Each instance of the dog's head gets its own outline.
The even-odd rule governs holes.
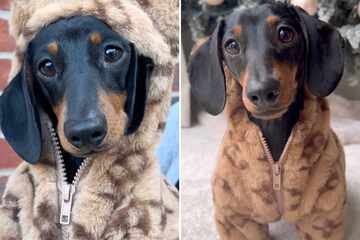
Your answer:
[[[65,150],[75,156],[82,157],[108,149],[114,146],[122,136],[134,133],[141,123],[144,115],[146,98],[153,64],[150,58],[138,54],[136,46],[117,33],[97,18],[89,16],[77,16],[69,18],[62,19],[43,28],[30,43],[27,49],[22,69],[5,90],[1,98],[1,127],[6,138],[16,152],[25,160],[35,164],[39,159],[41,151],[41,123],[38,110],[41,109],[48,115],[55,126],[62,146]]]
[[[266,120],[279,118],[287,111],[294,100],[299,89],[307,87],[314,96],[324,97],[330,94],[336,87],[342,76],[344,64],[343,40],[338,32],[328,24],[310,16],[299,8],[283,3],[268,3],[255,8],[234,11],[227,19],[221,19],[212,35],[195,53],[192,58],[189,67],[190,79],[194,95],[210,114],[218,114],[223,110],[226,99],[226,85],[224,71],[224,66],[228,69],[233,77],[241,87],[241,100],[247,111],[255,117]]]

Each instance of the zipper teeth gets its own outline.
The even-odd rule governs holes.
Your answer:
[[[286,143],[282,153],[279,160],[279,163],[283,161],[282,160],[285,156],[289,147],[291,142],[292,142],[293,136],[296,129],[296,127],[295,125],[291,133],[290,134],[289,138]]]
[[[258,130],[260,130],[260,134],[261,142],[265,150],[265,154],[268,159],[269,160],[273,163],[275,164],[275,162],[270,151],[269,145],[268,144],[265,138],[260,129]]]
[[[62,183],[65,183],[66,181],[66,171],[63,156],[61,152],[59,140],[57,136],[56,132],[52,125],[49,122],[49,128],[51,136],[52,142],[52,144],[55,150],[56,164],[57,162],[58,167],[60,170],[60,172]]]
[[[77,185],[80,179],[80,177],[82,174],[85,168],[88,164],[89,161],[88,158],[85,158],[82,162],[78,169],[72,182],[72,185]]]
[[[258,129],[260,133],[260,136],[261,142],[265,150],[265,153],[268,159],[274,164],[280,164],[283,160],[291,142],[293,138],[294,133],[295,133],[297,125],[296,127],[296,124],[293,128],[287,141],[284,148],[278,161],[276,163],[272,156],[269,146],[262,132],[261,133],[261,129]]]
[[[53,126],[49,122],[49,128],[51,136],[53,147],[54,145],[55,151],[56,159],[60,169],[61,179],[63,183],[67,183],[66,172],[66,170],[63,156],[61,150],[60,143],[55,130]],[[71,184],[75,185],[79,182],[81,174],[85,168],[88,164],[89,160],[86,157],[82,162],[79,168],[78,168],[74,178]]]
[[[56,163],[60,172],[61,184],[60,188],[58,189],[62,189],[63,186],[67,184],[66,171],[64,159],[61,150],[59,139],[55,130],[51,123],[49,123],[48,127],[51,135],[51,139],[55,154],[56,162]],[[88,164],[89,161],[88,158],[85,158],[79,167],[71,184],[74,189],[80,180],[80,177],[85,168]],[[61,238],[65,240],[69,240],[70,238],[69,237],[68,226],[61,225]]]
[[[260,135],[261,142],[265,150],[265,154],[268,159],[273,165],[272,172],[273,170],[273,184],[274,184],[275,179],[279,178],[278,181],[280,182],[276,183],[280,186],[273,185],[273,187],[276,195],[278,208],[280,213],[282,214],[284,210],[283,209],[283,199],[280,193],[281,189],[281,176],[282,174],[281,165],[284,160],[287,151],[295,133],[296,129],[297,126],[295,125],[292,130],[283,150],[279,159],[276,163],[273,158],[268,144],[260,128],[258,128]]]

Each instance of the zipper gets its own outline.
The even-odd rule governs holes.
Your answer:
[[[280,191],[281,189],[281,168],[280,164],[275,163],[273,166],[273,189],[276,191]]]
[[[85,158],[78,169],[73,180],[70,184],[67,182],[66,175],[66,171],[64,159],[61,150],[60,143],[55,130],[53,126],[49,122],[49,128],[51,136],[53,146],[55,150],[55,156],[58,169],[60,173],[60,179],[61,185],[57,187],[61,192],[61,198],[60,223],[63,230],[63,239],[69,239],[69,234],[65,226],[71,224],[71,215],[74,196],[76,192],[76,188],[80,180],[80,178],[84,170],[89,163],[89,159]]]
[[[275,193],[276,200],[278,209],[281,215],[282,215],[284,211],[283,206],[283,196],[281,191],[282,185],[282,165],[285,159],[285,156],[292,140],[296,128],[296,124],[292,130],[290,135],[286,143],[282,153],[278,161],[276,162],[273,158],[270,149],[266,140],[260,128],[258,128],[260,135],[261,142],[265,151],[265,154],[267,159],[270,163],[272,166],[272,171],[273,189]]]

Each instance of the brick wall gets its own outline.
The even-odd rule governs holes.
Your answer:
[[[0,95],[7,83],[8,76],[10,69],[11,63],[10,59],[14,50],[15,46],[14,40],[9,36],[8,27],[10,0],[0,0]],[[16,154],[5,141],[3,136],[0,131],[0,196],[3,189],[4,184],[8,176],[12,173],[14,168],[20,163],[20,159]]]

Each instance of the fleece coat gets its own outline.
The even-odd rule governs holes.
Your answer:
[[[230,81],[226,108],[228,120],[228,125],[222,144],[216,169],[213,178],[213,191],[215,211],[215,217],[220,239],[243,239],[260,240],[269,239],[268,224],[281,218],[296,225],[302,240],[319,240],[323,239],[340,240],[344,239],[344,208],[346,200],[345,165],[343,149],[336,136],[331,128],[329,119],[330,115],[328,103],[326,99],[313,96],[305,90],[304,107],[300,114],[299,120],[294,127],[281,157],[277,163],[273,161],[265,140],[259,128],[250,120],[241,100],[241,89],[234,81]]]
[[[45,114],[41,112],[41,123],[43,148],[40,161],[35,165],[23,163],[17,168],[15,173],[9,178],[0,208],[0,239],[46,240],[59,239],[85,240],[102,239],[112,240],[125,239],[178,239],[178,192],[161,177],[154,150],[164,125],[168,108],[170,104],[173,73],[172,67],[175,61],[178,49],[178,1],[168,0],[77,0],[13,0],[12,5],[11,32],[17,43],[10,79],[19,72],[29,43],[43,27],[62,18],[83,15],[92,15],[103,21],[117,32],[135,45],[140,54],[152,58],[155,65],[151,78],[144,118],[140,127],[134,134],[123,136],[116,147],[110,151],[89,157],[88,163],[82,170],[73,200],[70,225],[59,225],[60,197],[60,170],[58,165],[55,146],[51,144],[52,138],[48,127],[50,121]]]

